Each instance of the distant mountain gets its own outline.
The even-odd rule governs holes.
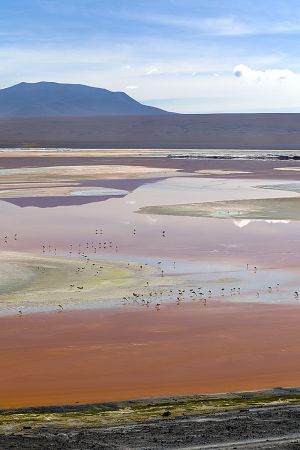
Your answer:
[[[123,92],[112,92],[106,89],[98,88],[77,84],[63,84],[50,82],[27,83],[23,82],[16,85],[6,88],[0,90],[0,118],[60,117],[61,116],[78,117],[113,116],[130,116],[161,115],[172,114],[163,110],[141,104]]]

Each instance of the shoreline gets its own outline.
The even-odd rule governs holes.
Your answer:
[[[142,444],[149,443],[153,440],[151,448],[161,448],[160,443],[164,443],[165,429],[175,426],[182,430],[170,435],[169,445],[178,444],[168,448],[187,448],[177,445],[188,443],[191,427],[194,427],[194,436],[198,445],[206,434],[197,432],[197,426],[204,427],[207,423],[209,430],[213,426],[215,431],[208,434],[218,443],[226,441],[225,448],[233,448],[228,441],[227,429],[235,423],[237,442],[243,444],[245,425],[249,431],[250,419],[254,420],[252,433],[261,438],[257,424],[257,419],[261,420],[265,414],[264,427],[269,427],[263,431],[271,435],[271,439],[261,439],[262,444],[266,441],[277,441],[274,425],[279,426],[279,418],[283,426],[286,419],[290,425],[290,417],[299,415],[300,399],[300,388],[274,388],[270,390],[235,392],[211,395],[202,395],[150,398],[117,402],[84,404],[6,409],[0,409],[0,443],[16,442],[24,448],[24,444],[28,438],[28,449],[40,448],[41,439],[56,443],[56,449],[67,443],[75,445],[67,448],[85,449],[88,441],[98,443],[107,440],[111,449],[119,448],[116,441],[124,444],[124,440],[134,448],[143,448]],[[286,432],[283,438],[281,433],[278,441],[293,440],[299,436]],[[293,427],[297,429],[299,418],[295,417]],[[154,429],[159,440],[150,438]],[[84,436],[83,443],[79,442],[78,436]],[[131,445],[142,439],[138,447]],[[256,444],[261,441],[254,439]]]
[[[156,406],[174,405],[186,402],[212,402],[221,400],[228,401],[232,400],[236,401],[241,400],[241,402],[245,400],[262,401],[264,404],[266,397],[274,400],[283,398],[290,399],[296,399],[300,401],[300,386],[288,386],[286,387],[276,387],[268,389],[263,389],[213,393],[206,393],[179,395],[170,395],[155,397],[135,398],[112,401],[108,401],[91,403],[73,403],[34,406],[34,405],[26,407],[0,408],[0,416],[4,413],[11,412],[9,413],[48,412],[58,413],[65,412],[80,412],[94,410],[105,411],[121,409],[126,407],[143,406]]]
[[[180,148],[164,147],[160,148],[150,147],[149,148],[143,147],[140,148],[128,147],[103,148],[95,147],[86,148],[82,147],[29,147],[10,147],[2,146],[0,149],[0,158],[8,154],[13,157],[24,156],[24,153],[30,156],[45,155],[66,156],[104,156],[118,157],[122,156],[133,157],[162,157],[186,159],[190,158],[193,159],[235,159],[250,160],[248,159],[268,160],[295,161],[300,160],[300,149],[289,149],[243,148]]]

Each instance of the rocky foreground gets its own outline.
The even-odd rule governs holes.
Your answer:
[[[293,393],[275,393],[243,394],[239,396],[232,395],[219,397],[199,397],[163,400],[151,403],[139,402],[124,402],[120,404],[69,407],[65,408],[42,408],[26,410],[2,411],[0,429],[0,448],[4,450],[13,448],[26,450],[45,449],[66,450],[113,449],[136,449],[140,450],[163,449],[183,449],[187,450],[208,449],[300,449],[300,402],[298,390]]]

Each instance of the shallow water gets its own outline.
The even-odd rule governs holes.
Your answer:
[[[137,214],[139,207],[157,204],[168,204],[252,198],[263,198],[295,196],[295,193],[254,188],[259,185],[273,185],[273,180],[205,179],[193,177],[181,177],[147,182],[121,198],[110,198],[104,201],[70,206],[48,207],[20,207],[5,201],[0,201],[0,248],[4,250],[33,252],[42,254],[42,245],[46,248],[44,255],[78,257],[80,251],[92,258],[116,259],[124,261],[132,261],[157,266],[158,261],[165,275],[178,275],[185,278],[187,288],[201,287],[202,298],[227,300],[236,302],[245,301],[279,303],[295,303],[294,291],[300,288],[296,270],[299,264],[300,255],[299,222],[240,221],[228,219],[178,217]],[[186,301],[194,297],[186,294]],[[13,233],[17,233],[17,240],[13,239]],[[163,300],[172,300],[168,295]]]
[[[0,318],[0,346],[1,368],[0,407],[12,407],[78,403],[88,403],[126,399],[206,393],[230,392],[299,385],[300,356],[299,341],[299,309],[291,306],[210,303],[206,306],[189,302],[183,307],[169,305],[159,311],[142,309],[104,310],[29,315],[25,317]]]
[[[159,180],[125,181],[115,180],[95,181],[91,186],[129,190],[128,194],[117,198],[73,197],[74,203],[61,205],[62,199],[42,198],[41,207],[29,206],[32,199],[21,199],[16,205],[11,201],[0,201],[0,250],[35,253],[41,255],[77,258],[83,253],[89,257],[149,264],[164,271],[164,276],[183,279],[182,285],[164,289],[159,299],[160,308],[146,307],[137,302],[124,303],[119,299],[70,305],[58,314],[48,306],[24,309],[22,316],[0,317],[0,355],[2,363],[0,374],[0,407],[6,407],[120,400],[126,398],[257,389],[298,384],[299,375],[299,330],[298,317],[300,302],[293,293],[300,288],[298,272],[300,261],[299,222],[242,221],[227,219],[160,216],[137,214],[138,209],[145,206],[223,200],[296,196],[291,192],[257,189],[257,185],[275,185],[274,180],[205,178],[184,176]],[[44,314],[29,314],[43,309]],[[2,314],[12,313],[2,308]]]

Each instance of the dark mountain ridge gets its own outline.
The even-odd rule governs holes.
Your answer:
[[[115,116],[165,115],[170,113],[160,109],[144,105],[133,99],[124,92],[112,92],[108,90],[79,84],[65,84],[43,81],[36,83],[27,83],[23,82],[13,86],[6,88],[0,90],[0,118],[18,118],[41,117],[76,117]]]

